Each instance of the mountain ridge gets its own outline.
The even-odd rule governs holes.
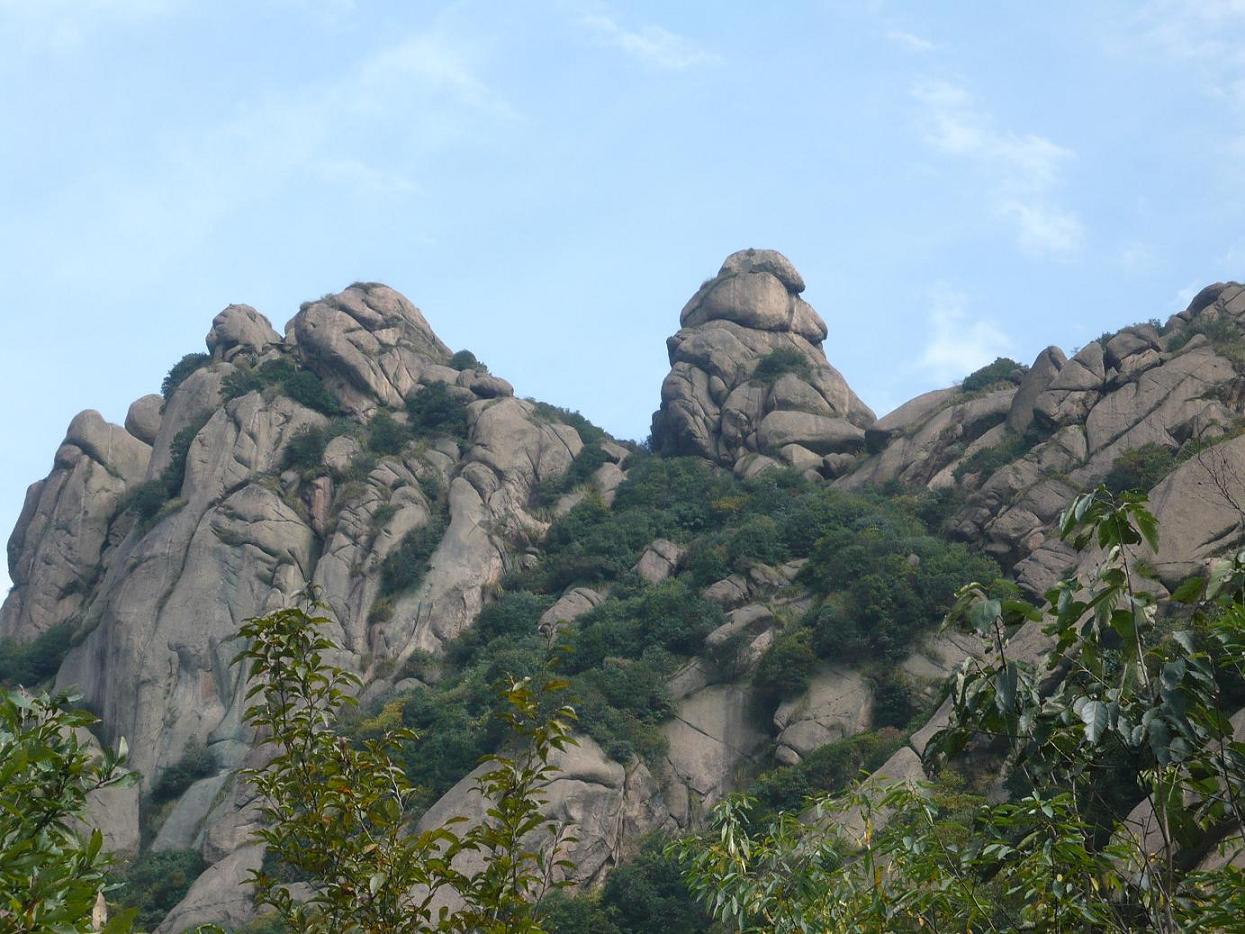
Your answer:
[[[241,925],[249,916],[241,879],[263,856],[250,841],[256,805],[234,776],[261,755],[240,721],[243,685],[230,667],[239,621],[289,603],[311,584],[324,595],[345,666],[364,676],[364,705],[436,685],[411,669],[466,635],[511,581],[540,567],[552,529],[595,510],[604,516],[650,455],[564,411],[515,397],[512,385],[440,340],[417,307],[383,284],[358,283],[303,306],[280,333],[250,305],[230,305],[214,318],[202,353],[174,367],[164,395],[138,398],[119,427],[89,409],[73,418],[48,477],[31,486],[7,549],[14,587],[0,610],[0,636],[28,644],[51,632],[72,630],[54,682],[77,687],[103,718],[106,742],[125,734],[144,783],[127,799],[95,807],[111,848],[130,855],[154,847],[196,851],[210,864],[160,930],[221,917]],[[805,283],[789,261],[774,251],[733,253],[682,309],[651,437],[657,456],[705,461],[745,484],[789,472],[816,489],[921,491],[953,539],[980,545],[1031,593],[1041,593],[1075,558],[1051,528],[1072,493],[1108,478],[1130,451],[1167,451],[1166,473],[1147,479],[1164,529],[1159,578],[1167,587],[1239,539],[1245,396],[1245,289],[1233,282],[1210,285],[1168,323],[1133,325],[1068,357],[1054,347],[979,387],[935,389],[876,419],[825,357],[826,322],[800,297]],[[590,736],[564,758],[550,804],[581,827],[575,880],[595,886],[648,832],[691,827],[705,808],[771,761],[792,768],[827,742],[871,728],[878,692],[850,663],[819,660],[804,690],[756,722],[757,667],[822,599],[807,583],[809,556],[770,563],[750,557],[704,587],[697,598],[720,614],[702,649],[666,679],[672,715],[658,726],[669,748],[663,759],[619,761]],[[574,564],[539,616],[546,632],[573,626],[628,589],[627,575],[576,580]],[[969,650],[952,636],[925,639],[896,660],[926,698]],[[688,574],[694,544],[659,536],[644,544],[628,573],[655,589]],[[199,747],[211,750],[212,768],[159,809],[149,799],[158,781]],[[881,765],[884,774],[923,775],[919,753],[946,705]],[[466,775],[433,804],[424,820],[469,806]],[[1021,631],[1014,650],[1036,662],[1047,648],[1041,634]],[[715,662],[735,650],[729,677]]]

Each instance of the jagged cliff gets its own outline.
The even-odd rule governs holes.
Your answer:
[[[102,718],[105,743],[126,736],[143,784],[93,805],[113,849],[197,850],[209,866],[160,929],[172,932],[208,919],[243,924],[252,912],[242,879],[263,857],[251,839],[256,805],[236,772],[262,756],[241,721],[243,687],[231,665],[240,620],[286,604],[314,584],[329,607],[344,665],[364,676],[364,704],[426,687],[404,671],[469,629],[507,577],[537,565],[550,526],[589,496],[606,512],[640,453],[634,446],[595,437],[579,419],[515,396],[510,384],[440,342],[417,307],[384,285],[360,284],[302,307],[281,335],[250,306],[230,305],[212,321],[205,355],[166,393],[136,400],[121,428],[87,410],[72,421],[47,478],[32,485],[7,551],[14,587],[0,611],[0,636],[27,642],[59,627],[72,629],[72,643],[56,675],[57,686],[76,685]],[[1245,494],[1245,381],[1241,378],[1245,288],[1211,285],[1162,327],[1140,324],[1082,348],[1070,360],[1057,347],[987,385],[936,389],[877,420],[825,358],[826,324],[800,296],[805,284],[789,261],[770,250],[734,253],[682,310],[651,438],[656,452],[703,458],[744,479],[784,466],[844,491],[878,488],[927,490],[944,504],[948,533],[987,550],[1028,590],[1039,593],[1075,560],[1050,529],[1069,496],[1108,477],[1126,453],[1140,449],[1170,452],[1169,468],[1151,495],[1165,533],[1155,563],[1168,586],[1239,540]],[[671,712],[660,725],[665,749],[657,759],[617,758],[588,736],[561,758],[548,809],[575,826],[574,879],[595,884],[649,832],[692,826],[706,807],[772,761],[793,765],[825,743],[871,728],[875,687],[851,664],[823,658],[802,694],[779,704],[770,721],[757,719],[751,676],[786,624],[815,604],[799,560],[732,567],[700,594],[721,616],[698,653],[667,678]],[[897,666],[930,697],[970,643],[946,636],[915,643]],[[571,580],[540,617],[542,631],[562,630],[607,601],[612,584]],[[158,810],[145,804],[163,774],[199,746],[211,751],[211,770]],[[640,550],[634,575],[652,586],[681,573],[688,558],[684,544],[659,537]],[[922,743],[947,713],[944,708],[881,767],[889,775],[919,775]],[[471,776],[465,776],[427,810],[426,824],[472,807]],[[1036,627],[1014,637],[1014,652],[1036,660],[1047,647]],[[416,584],[395,587],[390,577],[403,562],[420,564]],[[731,665],[717,663],[725,645],[735,653]]]

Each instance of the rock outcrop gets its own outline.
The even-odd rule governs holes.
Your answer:
[[[343,653],[335,661],[362,676],[364,705],[427,686],[400,669],[410,657],[434,656],[472,624],[506,575],[538,566],[549,523],[582,503],[608,510],[632,466],[634,448],[585,434],[477,365],[461,368],[416,306],[386,286],[359,284],[303,306],[281,333],[249,305],[230,305],[212,320],[206,361],[169,394],[134,401],[121,428],[89,410],[73,419],[47,477],[31,486],[7,551],[14,588],[0,610],[0,637],[28,641],[59,625],[74,637],[55,683],[76,686],[103,718],[103,743],[126,737],[145,792],[190,750],[205,746],[213,767],[162,809],[160,825],[140,829],[139,788],[91,801],[112,849],[196,850],[211,864],[159,930],[212,921],[243,925],[254,913],[243,880],[263,859],[254,841],[258,805],[240,770],[262,764],[264,754],[243,724],[243,687],[232,664],[240,620],[292,603],[309,585],[319,588]],[[826,324],[801,297],[805,283],[789,261],[771,250],[733,253],[683,308],[652,432],[659,453],[699,456],[742,477],[783,465],[844,490],[898,486],[942,498],[948,531],[993,553],[1023,587],[1038,594],[1077,560],[1053,531],[1068,497],[1105,479],[1125,455],[1144,447],[1170,452],[1172,469],[1151,491],[1164,534],[1158,554],[1146,555],[1168,587],[1245,538],[1245,353],[1245,287],[1217,283],[1162,327],[1137,324],[1068,356],[1053,346],[991,387],[935,389],[877,420],[825,358]],[[545,810],[574,834],[572,882],[594,886],[650,832],[695,826],[709,807],[774,764],[795,764],[824,744],[873,728],[874,683],[849,665],[820,663],[805,692],[760,715],[751,676],[768,649],[815,604],[797,561],[773,565],[736,560],[695,584],[717,619],[699,654],[667,678],[670,710],[650,761],[616,761],[588,736],[561,756]],[[703,557],[674,531],[643,529],[618,579],[561,580],[536,625],[544,635],[593,621],[593,610],[630,586],[682,587]],[[896,666],[896,675],[932,705],[956,664],[981,648],[975,640],[946,634],[926,640]],[[902,781],[919,776],[925,743],[949,716],[946,703],[878,772]],[[480,812],[472,774],[462,777],[423,818],[429,827],[448,814]],[[1040,662],[1050,643],[1032,624],[1013,635],[1008,656]],[[419,428],[413,414],[429,399],[456,409],[454,428]],[[394,557],[418,545],[421,574],[399,586],[385,577]],[[390,424],[401,437],[374,445],[372,429]],[[586,450],[590,468],[557,485]]]
[[[827,334],[826,324],[800,296],[805,283],[787,258],[774,251],[744,250],[729,256],[716,276],[704,283],[683,309],[680,318],[681,330],[666,342],[672,368],[662,385],[660,410],[653,417],[653,443],[662,453],[701,455],[743,474],[751,474],[771,464],[781,463],[832,476],[844,472],[864,445],[864,430],[875,421],[872,411],[854,394],[841,375],[828,363],[821,346]]]

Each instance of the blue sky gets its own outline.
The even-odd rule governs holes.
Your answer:
[[[524,394],[576,408],[622,437],[644,437],[667,365],[664,345],[684,301],[733,249],[777,247],[804,273],[808,298],[828,322],[827,356],[879,415],[920,391],[949,383],[1001,353],[1027,361],[1050,342],[1072,349],[1107,329],[1176,311],[1203,283],[1245,276],[1245,3],[1235,0],[1031,4],[486,2],[435,3],[355,0],[0,0],[0,284],[0,395],[0,528],[11,529],[26,485],[44,475],[71,416],[88,407],[120,422],[131,399],[156,389],[171,363],[201,345],[213,314],[229,302],[253,303],[280,328],[302,302],[360,279],[385,281],[410,296],[451,347],[468,347]]]

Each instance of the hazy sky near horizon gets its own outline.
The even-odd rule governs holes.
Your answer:
[[[280,329],[302,302],[361,279],[385,281],[411,298],[452,348],[469,348],[524,394],[577,409],[619,436],[643,438],[667,367],[664,343],[684,302],[730,251],[749,246],[781,249],[804,274],[807,298],[828,322],[827,356],[879,415],[923,390],[948,384],[1002,353],[1027,362],[1051,342],[1070,350],[1107,329],[1177,311],[1202,284],[1245,275],[1245,2],[1238,0],[969,4],[832,3],[415,2],[350,0],[0,0],[0,280],[8,297],[0,306],[0,533],[12,529],[27,485],[45,475],[71,416],[88,407],[119,423],[132,399],[156,389],[172,362],[202,346],[212,316],[229,302],[253,303]]]

